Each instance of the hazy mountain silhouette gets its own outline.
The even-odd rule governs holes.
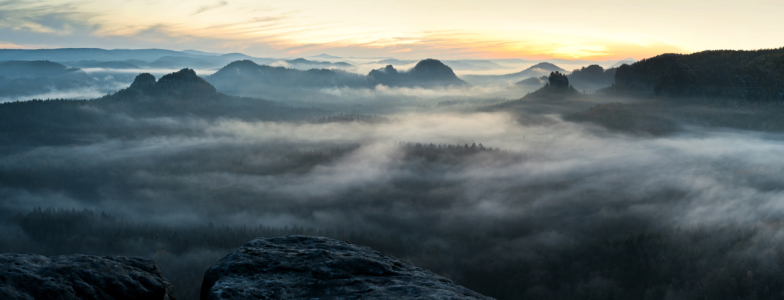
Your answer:
[[[89,89],[98,90],[109,92],[109,90],[102,90],[96,86],[97,84],[96,80],[80,69],[76,68],[70,68],[58,63],[47,61],[10,61],[0,63],[0,102],[46,94],[68,91]]]
[[[413,68],[406,72],[399,72],[391,64],[382,69],[372,70],[368,75],[368,82],[374,86],[378,84],[393,87],[423,87],[427,88],[439,86],[464,86],[468,84],[456,76],[450,67],[435,59],[426,59],[421,61]]]
[[[537,64],[519,72],[502,75],[466,75],[462,76],[463,79],[472,84],[486,85],[488,84],[505,85],[509,85],[526,78],[543,76],[555,71],[561,72],[565,72],[565,70],[551,63],[546,62],[542,62]]]
[[[343,57],[334,56],[325,53],[309,57],[311,58],[315,58],[330,59],[339,59]]]
[[[385,59],[383,60],[382,60],[375,62],[379,64],[396,65],[403,65],[410,64],[418,62],[417,60],[407,60],[389,59]]]
[[[53,76],[57,76],[81,71],[77,68],[69,68],[61,64],[49,61],[8,61],[0,63],[0,76],[11,78],[18,78],[22,77],[29,78]]]
[[[442,62],[454,70],[465,71],[474,71],[491,70],[510,69],[513,67],[503,66],[498,64],[492,61],[488,60],[443,60]]]
[[[173,133],[186,134],[190,133],[191,129],[184,127],[132,119],[139,117],[164,117],[183,118],[196,117],[208,119],[229,118],[248,120],[303,120],[324,112],[307,108],[294,108],[278,102],[259,99],[230,96],[218,93],[214,87],[190,69],[185,69],[163,76],[157,80],[152,74],[139,74],[130,86],[115,93],[92,100],[37,100],[1,103],[0,110],[0,143],[12,141],[19,145],[43,145],[81,143],[84,135],[100,137],[131,137]]]
[[[477,71],[484,70],[503,69],[507,69],[511,67],[503,66],[489,60],[442,60],[441,62],[448,66],[454,70],[467,71]],[[387,59],[383,59],[374,63],[390,65],[405,65],[414,63],[418,62],[415,60],[409,60]]]
[[[543,76],[541,77],[533,77],[526,79],[520,81],[515,83],[516,86],[530,87],[534,87],[538,88],[548,83],[548,76]]]
[[[594,92],[600,89],[608,87],[614,84],[616,68],[606,69],[598,65],[591,65],[580,69],[574,69],[568,77],[572,85],[579,91]]]
[[[628,58],[617,62],[610,66],[610,68],[617,68],[625,64],[628,65],[629,65],[633,64],[638,61],[632,58]]]
[[[138,65],[127,61],[78,61],[68,63],[69,66],[79,68],[93,68],[116,69],[138,69],[142,68]]]
[[[354,66],[348,63],[344,62],[339,62],[315,61],[309,60],[302,58],[299,58],[291,60],[286,60],[285,62],[289,67],[297,69],[314,69],[335,68],[342,69],[353,68]]]
[[[232,62],[205,79],[211,83],[220,91],[235,95],[261,95],[265,97],[273,97],[277,100],[294,89],[314,89],[334,87],[366,87],[366,77],[364,76],[339,70],[321,69],[302,70],[264,65],[259,65],[249,60]]]

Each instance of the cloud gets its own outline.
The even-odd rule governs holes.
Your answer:
[[[219,1],[218,3],[213,5],[203,6],[197,9],[196,12],[193,13],[192,16],[195,15],[208,11],[220,8],[228,5],[228,2],[226,1]]]
[[[0,148],[0,217],[28,211],[34,207],[59,207],[103,211],[130,221],[187,229],[211,223],[244,226],[303,226],[398,238],[401,254],[420,265],[470,282],[472,272],[516,272],[521,275],[543,262],[588,263],[597,256],[596,247],[611,245],[623,237],[646,241],[640,233],[652,234],[655,243],[643,249],[692,253],[701,258],[707,253],[727,264],[764,262],[770,244],[781,242],[783,179],[775,175],[784,171],[782,135],[685,126],[678,134],[655,138],[608,131],[594,125],[565,122],[557,115],[525,115],[521,118],[504,113],[457,113],[407,104],[366,102],[362,105],[343,105],[343,112],[363,106],[370,111],[384,111],[384,105],[398,106],[400,113],[386,114],[386,122],[285,122],[201,119],[192,116],[147,118],[116,114],[105,125],[119,129],[116,135],[74,131],[79,143],[26,146]],[[447,151],[417,153],[400,142],[469,145],[474,143],[503,149],[462,155]],[[91,113],[107,115],[112,113],[98,110]],[[743,272],[756,269],[743,264]]]
[[[368,99],[394,97],[411,97],[423,99],[433,99],[447,97],[481,97],[505,91],[505,88],[501,87],[472,86],[470,87],[447,87],[427,88],[415,87],[411,88],[407,87],[388,87],[383,85],[379,85],[372,89],[358,88],[338,87],[319,89],[320,93],[328,94],[345,100]]]

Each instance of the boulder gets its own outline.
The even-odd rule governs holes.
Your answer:
[[[0,254],[0,299],[13,300],[20,299],[55,299],[59,300],[82,299],[147,299],[174,300],[171,283],[162,278],[160,270],[152,260],[132,257],[104,257],[81,255],[55,256],[50,257],[32,254]]]
[[[201,300],[253,299],[491,299],[452,282],[445,278],[369,248],[327,238],[299,236],[288,236],[276,238],[258,238],[248,243],[220,260],[206,272],[201,290]]]

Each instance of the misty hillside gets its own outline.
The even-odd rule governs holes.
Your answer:
[[[104,61],[86,60],[82,60],[84,61],[68,62],[68,65],[73,67],[80,68],[95,68],[116,69],[120,70],[127,69],[138,69],[142,68],[138,65],[146,65],[146,62],[136,60],[114,61]]]
[[[391,87],[421,87],[428,88],[440,86],[464,86],[468,84],[457,77],[451,68],[439,61],[434,59],[426,59],[418,62],[411,70],[405,71],[398,71],[391,64],[382,69],[372,70],[368,75],[368,82],[373,86],[380,84]]]
[[[0,103],[25,98],[47,95],[56,95],[66,93],[70,91],[78,91],[89,90],[95,97],[117,90],[113,82],[108,83],[90,76],[81,69],[67,67],[61,64],[49,61],[9,61],[0,63]]]
[[[218,92],[216,88],[206,80],[200,77],[191,69],[183,69],[177,72],[165,75],[156,81],[153,75],[146,73],[138,75],[132,84],[127,88],[101,98],[90,101],[100,108],[110,110],[146,116],[198,116],[204,118],[231,118],[265,120],[284,120],[292,118],[299,119],[308,116],[308,109],[295,109],[279,103],[267,100],[229,96]]]
[[[461,71],[473,71],[494,70],[511,69],[512,67],[505,66],[501,65],[489,60],[442,60],[442,62],[454,70]]]
[[[615,80],[615,74],[618,68],[611,68],[606,70],[602,67],[598,65],[591,65],[589,66],[574,70],[568,75],[570,82],[577,90],[591,93],[603,88],[611,86]]]
[[[205,79],[215,85],[218,90],[226,93],[240,95],[267,95],[281,89],[312,89],[341,86],[358,87],[363,87],[367,84],[365,77],[360,75],[337,70],[323,69],[311,69],[306,71],[281,67],[276,67],[265,65],[259,65],[249,60],[232,62]]]
[[[567,71],[551,63],[545,62],[544,61],[519,72],[502,75],[467,75],[461,76],[463,79],[472,84],[477,84],[486,85],[491,84],[506,85],[510,85],[518,81],[532,77],[538,77],[543,76],[555,71],[561,72],[563,73]]]
[[[784,101],[784,48],[750,51],[717,50],[700,52],[686,55],[674,54],[665,54],[642,60],[633,64],[619,67],[615,76],[615,85],[606,92],[615,94],[627,94],[643,96],[655,96],[659,98],[712,98],[735,99],[755,101]]]
[[[8,78],[17,78],[22,77],[29,78],[42,77],[57,76],[80,71],[78,68],[69,68],[61,64],[49,61],[7,61],[5,62],[0,62],[0,76]]]
[[[539,88],[547,84],[548,80],[548,76],[543,76],[541,77],[531,77],[527,79],[522,80],[515,83],[516,86],[522,86]]]
[[[198,56],[192,54],[176,51],[160,49],[141,49],[137,50],[123,49],[108,50],[95,48],[61,48],[59,49],[0,49],[0,61],[13,60],[50,60],[60,62],[89,60],[102,61],[118,61],[130,59],[134,59],[146,61],[152,61],[165,56]]]
[[[530,78],[516,84],[519,85],[533,85],[541,80],[545,81],[544,85],[535,91],[527,94],[519,99],[505,102],[500,104],[494,105],[483,109],[490,110],[514,110],[520,106],[536,102],[547,103],[551,104],[558,103],[567,107],[567,109],[573,109],[576,105],[569,102],[578,101],[584,98],[584,95],[575,89],[571,84],[568,76],[557,71],[553,71],[548,77],[538,78]]]
[[[176,126],[172,127],[161,123],[126,119],[130,117],[163,117],[182,118],[197,117],[206,119],[231,118],[250,120],[305,120],[324,113],[317,110],[305,108],[294,108],[280,103],[267,100],[229,96],[219,93],[213,86],[189,69],[184,69],[178,72],[166,75],[157,80],[154,76],[146,73],[138,75],[130,87],[94,100],[61,100],[10,102],[0,104],[0,119],[4,120],[0,125],[0,139],[7,142],[14,141],[21,144],[63,144],[76,143],[87,139],[106,137],[132,137],[140,135],[175,134],[185,134],[193,132],[191,128]]]
[[[720,98],[695,99],[678,97],[670,99],[683,101],[660,101],[653,99],[630,97],[619,97],[611,93],[615,86],[594,94],[584,94],[577,90],[574,85],[583,84],[593,79],[599,79],[595,83],[606,80],[606,74],[612,70],[601,72],[601,67],[595,66],[576,70],[568,76],[554,73],[548,78],[549,83],[537,90],[527,94],[520,99],[482,108],[485,111],[503,110],[514,113],[521,122],[530,122],[537,118],[530,114],[552,113],[561,115],[565,120],[581,123],[592,123],[614,131],[643,136],[665,136],[685,131],[684,126],[711,128],[727,128],[772,133],[784,132],[784,124],[780,117],[784,110],[780,101],[761,102],[757,100],[731,101]],[[515,85],[535,87],[542,79],[530,78]],[[553,84],[554,75],[561,78],[560,89]],[[579,78],[580,82],[571,78]]]

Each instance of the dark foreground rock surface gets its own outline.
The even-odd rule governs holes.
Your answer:
[[[173,300],[171,284],[162,277],[159,269],[152,260],[142,258],[122,257],[104,257],[81,255],[58,256],[50,257],[32,254],[0,254],[0,299],[10,300],[25,299],[55,299],[59,300],[82,299],[151,299]]]
[[[204,300],[231,299],[492,299],[453,283],[447,279],[430,272],[368,248],[326,238],[299,236],[290,236],[275,238],[261,238],[253,240],[222,259],[206,272],[200,298]]]

